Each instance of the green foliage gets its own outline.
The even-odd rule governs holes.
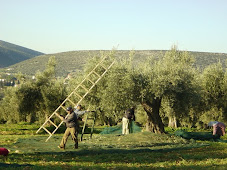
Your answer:
[[[207,104],[207,105],[214,106],[218,106],[224,102],[223,100],[224,94],[225,96],[226,91],[222,91],[224,90],[224,79],[225,73],[222,67],[221,63],[219,63],[211,65],[204,69],[202,77],[202,84],[204,92],[204,99],[206,100]]]
[[[149,58],[146,62],[141,64],[135,68],[132,75],[134,80],[135,85],[134,90],[135,99],[141,103],[146,103],[146,107],[152,107],[146,109],[148,116],[152,121],[157,123],[159,118],[158,117],[160,112],[163,119],[166,117],[170,120],[178,121],[186,116],[189,112],[192,107],[199,101],[200,97],[198,93],[200,89],[197,87],[196,76],[199,73],[193,68],[194,58],[187,52],[178,51],[176,47],[173,47],[170,51],[166,52],[164,56],[159,58],[159,60],[154,60],[154,58]],[[157,117],[153,117],[152,115],[157,115]]]
[[[101,101],[100,103],[101,107],[105,108],[107,112],[111,113],[112,112],[113,112],[118,115],[118,118],[122,118],[122,111],[132,106],[133,98],[133,82],[129,74],[128,75],[128,70],[121,65],[116,64],[105,78],[106,82],[104,86],[100,88],[101,96]]]
[[[142,63],[136,65],[133,63],[135,55],[135,53],[128,57],[126,56],[119,59],[104,78],[100,82],[96,88],[95,87],[87,99],[87,101],[101,108],[99,115],[101,120],[102,114],[109,118],[112,118],[115,122],[121,119],[124,110],[128,107],[135,105],[144,101],[148,101],[152,102],[154,100],[160,99],[161,103],[161,107],[157,105],[154,107],[158,108],[163,120],[168,120],[167,124],[171,125],[175,124],[175,126],[194,126],[200,119],[204,112],[200,108],[202,101],[202,89],[201,85],[200,72],[194,68],[194,57],[187,52],[178,51],[176,47],[174,47],[158,60],[154,57],[149,59]],[[88,73],[96,65],[99,60],[99,57],[95,57],[84,66]],[[146,116],[142,119],[146,122]],[[207,123],[204,118],[203,123]],[[219,120],[224,120],[223,118],[219,118]],[[140,115],[143,115],[142,111]],[[144,122],[139,123],[144,124]]]
[[[40,105],[39,111],[37,112],[39,115],[39,119],[38,119],[40,123],[42,123],[44,122],[44,118],[48,117],[61,103],[66,97],[66,90],[62,80],[57,80],[59,81],[52,82],[49,86],[45,86],[41,88],[41,92],[42,98],[39,102],[39,107]]]
[[[25,122],[30,122],[41,121],[43,122],[46,117],[58,106],[65,97],[66,90],[63,84],[63,80],[55,80],[55,58],[51,57],[48,62],[46,70],[42,73],[37,73],[36,77],[38,78],[34,81],[35,80],[26,80],[19,74],[21,78],[21,82],[20,86],[6,89],[4,97],[0,104],[1,106],[0,120],[8,121],[7,123],[24,121]]]
[[[201,112],[199,117],[198,120],[199,121],[203,122],[204,125],[206,125],[211,121],[215,121],[224,122],[226,121],[224,113],[225,112],[221,109],[216,108],[218,107],[212,107],[207,110],[203,109],[205,110]]]
[[[122,58],[115,62],[115,63],[105,76],[103,77],[97,85],[92,91],[87,98],[87,102],[88,102],[99,107],[99,118],[101,119],[108,124],[113,124],[104,120],[106,119],[110,121],[112,120],[113,122],[114,123],[122,119],[123,114],[124,110],[125,110],[133,105],[134,100],[133,99],[133,92],[134,88],[132,78],[130,72],[130,70],[126,67],[131,66],[131,64],[129,58],[125,57],[126,58]],[[95,66],[100,60],[100,58],[96,57],[95,57],[86,65],[85,66],[85,73],[89,73],[91,69],[95,67]],[[116,57],[114,52],[109,54],[111,58],[112,57]],[[104,71],[100,70],[96,70],[100,75]]]
[[[226,76],[225,78],[226,73],[223,69],[221,63],[219,62],[220,63],[212,64],[205,68],[202,74],[201,83],[203,99],[204,104],[202,105],[203,109],[203,116],[201,117],[205,118],[206,117],[211,119],[212,120],[222,120],[220,121],[226,120],[226,110],[227,112],[226,105],[226,80]]]
[[[20,121],[20,117],[18,111],[19,106],[16,94],[17,89],[12,87],[8,87],[8,88],[4,90],[4,97],[0,102],[0,119],[8,122],[9,123],[15,123]]]
[[[29,80],[21,73],[17,74],[17,78],[21,83],[19,87],[6,89],[5,96],[0,102],[1,108],[0,119],[1,123],[5,121],[12,122],[26,121],[30,122],[39,121],[41,124],[47,116],[51,114],[66,97],[66,94],[70,94],[89,72],[93,69],[103,56],[108,55],[116,59],[116,63],[98,83],[81,104],[86,106],[85,109],[90,105],[97,110],[98,116],[98,121],[101,125],[106,124],[114,125],[121,120],[124,110],[132,106],[137,106],[138,117],[138,122],[143,126],[149,118],[149,114],[156,112],[158,116],[161,116],[161,121],[168,125],[193,126],[197,125],[203,127],[211,119],[225,122],[227,119],[227,106],[226,102],[227,98],[225,91],[227,90],[227,74],[221,62],[206,67],[202,73],[195,69],[195,58],[188,52],[183,52],[174,47],[164,54],[157,50],[153,56],[149,57],[151,51],[115,51],[111,52],[107,51],[102,52],[94,51],[89,51],[90,55],[84,58],[82,56],[87,55],[87,51],[71,52],[71,62],[64,60],[58,53],[56,57],[50,57],[48,64],[43,72],[37,72],[35,80]],[[75,65],[81,67],[69,74],[72,78],[64,83],[62,79],[55,79],[59,61],[65,65],[64,69],[73,68]],[[149,109],[144,108],[143,102],[147,102]],[[103,68],[95,71],[102,75]],[[77,96],[72,96],[73,101],[78,101]],[[62,53],[66,58],[69,53]],[[78,94],[82,94],[82,90],[78,90]],[[89,86],[89,81],[87,81],[85,86]],[[14,113],[8,113],[8,108]],[[37,64],[32,63],[35,68]],[[89,78],[93,80],[94,76]],[[81,71],[82,67],[85,70]]]
[[[184,52],[178,51],[175,46],[171,51],[167,52],[162,60],[157,61],[154,67],[153,71],[154,73],[151,78],[153,81],[152,88],[154,92],[156,97],[162,97],[162,108],[163,112],[169,119],[169,125],[171,125],[172,121],[178,121],[174,123],[179,124],[179,120],[184,118],[189,112],[191,108],[196,106],[200,99],[199,88],[196,80],[198,72],[193,68],[194,59],[188,52]]]
[[[227,67],[226,67],[224,79],[223,84],[222,90],[225,92],[227,91]],[[225,102],[224,101],[223,106],[224,110],[223,108],[225,115],[225,119],[227,119],[227,113],[226,115],[227,111],[227,102]],[[224,93],[223,100],[226,101],[227,101],[227,93]]]
[[[35,114],[37,110],[37,106],[41,97],[40,93],[38,88],[31,83],[23,83],[20,88],[16,91],[16,95],[18,103],[18,112],[20,116],[20,121],[22,121],[27,122],[25,121],[34,122],[35,120]]]
[[[194,76],[192,64],[193,64],[193,58],[188,54],[190,53],[178,51],[176,48],[172,48],[172,50],[166,53],[163,59],[157,61],[154,65],[153,72],[149,74],[151,74],[152,87],[150,88],[154,89],[155,96],[160,97],[164,96],[163,95],[163,94],[172,95],[172,92],[176,94],[177,93],[183,91],[184,86],[188,84],[191,84],[191,80]]]

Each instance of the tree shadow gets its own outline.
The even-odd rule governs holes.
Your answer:
[[[47,166],[48,165],[34,165],[34,169],[42,168],[41,169],[58,167],[67,166],[68,169],[72,168],[93,169],[103,169],[103,164],[107,164],[107,167],[111,166],[111,162],[114,162],[118,164],[115,168],[124,169],[152,169],[152,164],[160,162],[171,162],[168,167],[160,167],[162,169],[206,169],[204,168],[213,169],[214,167],[218,168],[222,168],[225,166],[216,164],[208,165],[173,165],[178,161],[184,160],[186,162],[207,160],[208,157],[212,159],[215,158],[223,159],[227,157],[225,153],[220,155],[217,153],[211,155],[210,157],[202,152],[207,150],[206,145],[197,145],[199,146],[177,147],[159,149],[149,148],[122,149],[110,148],[112,149],[105,148],[107,149],[102,148],[80,149],[72,151],[63,151],[49,152],[51,151],[45,152],[24,153],[22,154],[16,153],[12,153],[10,157],[12,162],[18,161],[27,162],[33,161],[40,162],[38,161],[51,162],[64,162],[64,165],[59,164]],[[33,165],[27,164],[21,164],[23,165],[15,164],[0,164],[0,167],[9,168],[15,168],[19,167],[25,168]],[[125,164],[128,162],[131,163],[135,163],[140,166],[134,167],[129,167]],[[78,165],[72,165],[71,162],[80,162],[84,164]],[[167,145],[167,143],[163,143],[162,145]],[[92,167],[90,163],[96,167]],[[191,150],[193,149],[199,149],[197,150]],[[153,167],[154,169],[158,167]]]
[[[28,161],[29,159],[34,158],[38,161],[40,160],[44,160],[48,161],[52,160],[59,161],[70,162],[73,160],[70,158],[76,158],[83,162],[88,162],[93,161],[97,163],[101,163],[110,161],[114,160],[118,162],[124,163],[125,161],[126,160],[120,158],[126,158],[129,154],[130,159],[133,158],[134,162],[145,163],[150,163],[161,162],[157,159],[152,159],[152,162],[147,156],[147,155],[151,155],[152,153],[161,154],[169,153],[174,151],[176,152],[180,151],[181,152],[184,150],[189,150],[195,148],[201,147],[202,146],[199,146],[195,147],[177,147],[173,148],[157,149],[144,148],[136,149],[99,149],[101,148],[93,149],[81,149],[73,151],[68,151],[46,152],[38,152],[22,154],[25,156],[23,159],[24,160]],[[13,159],[21,159],[19,158],[21,154],[13,153]],[[146,159],[137,158],[138,155],[147,157],[146,158]],[[223,156],[227,156],[227,154]],[[27,160],[26,159],[27,156]]]
[[[6,169],[11,168],[16,168],[14,169],[19,168],[33,167],[34,167],[34,165],[28,164],[20,164],[12,163],[14,164],[4,163],[0,163],[0,169],[3,168],[8,168]]]

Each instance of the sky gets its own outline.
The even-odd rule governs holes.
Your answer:
[[[192,51],[209,52],[227,53],[227,0],[0,0],[0,40],[8,42],[41,52],[48,54],[70,51],[85,50],[110,50],[114,48],[121,50],[169,50],[173,45],[177,45],[180,50]]]

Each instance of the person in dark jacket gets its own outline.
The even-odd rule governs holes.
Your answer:
[[[126,134],[133,133],[132,122],[133,121],[135,121],[135,117],[134,110],[136,108],[132,107],[126,110],[122,120],[122,134]]]
[[[71,106],[67,108],[68,115],[64,118],[63,116],[59,115],[58,115],[61,120],[66,123],[66,126],[67,128],[64,134],[60,144],[58,147],[58,148],[63,149],[65,149],[65,147],[68,137],[71,135],[73,142],[74,140],[75,145],[74,146],[76,150],[78,147],[78,133],[79,127],[78,120],[79,116],[80,116],[87,112],[88,111],[80,111],[81,109],[81,105],[78,105],[74,112]]]

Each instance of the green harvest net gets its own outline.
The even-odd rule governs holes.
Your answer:
[[[122,124],[119,124],[119,125],[108,127],[104,128],[104,130],[99,134],[122,134]],[[134,133],[141,132],[141,128],[133,122],[132,123],[132,133]]]
[[[225,141],[217,138],[219,137],[215,135],[214,137],[211,132],[188,132],[184,130],[178,130],[173,133],[177,136],[179,136],[185,139],[203,140],[213,140],[223,142],[227,142]]]

